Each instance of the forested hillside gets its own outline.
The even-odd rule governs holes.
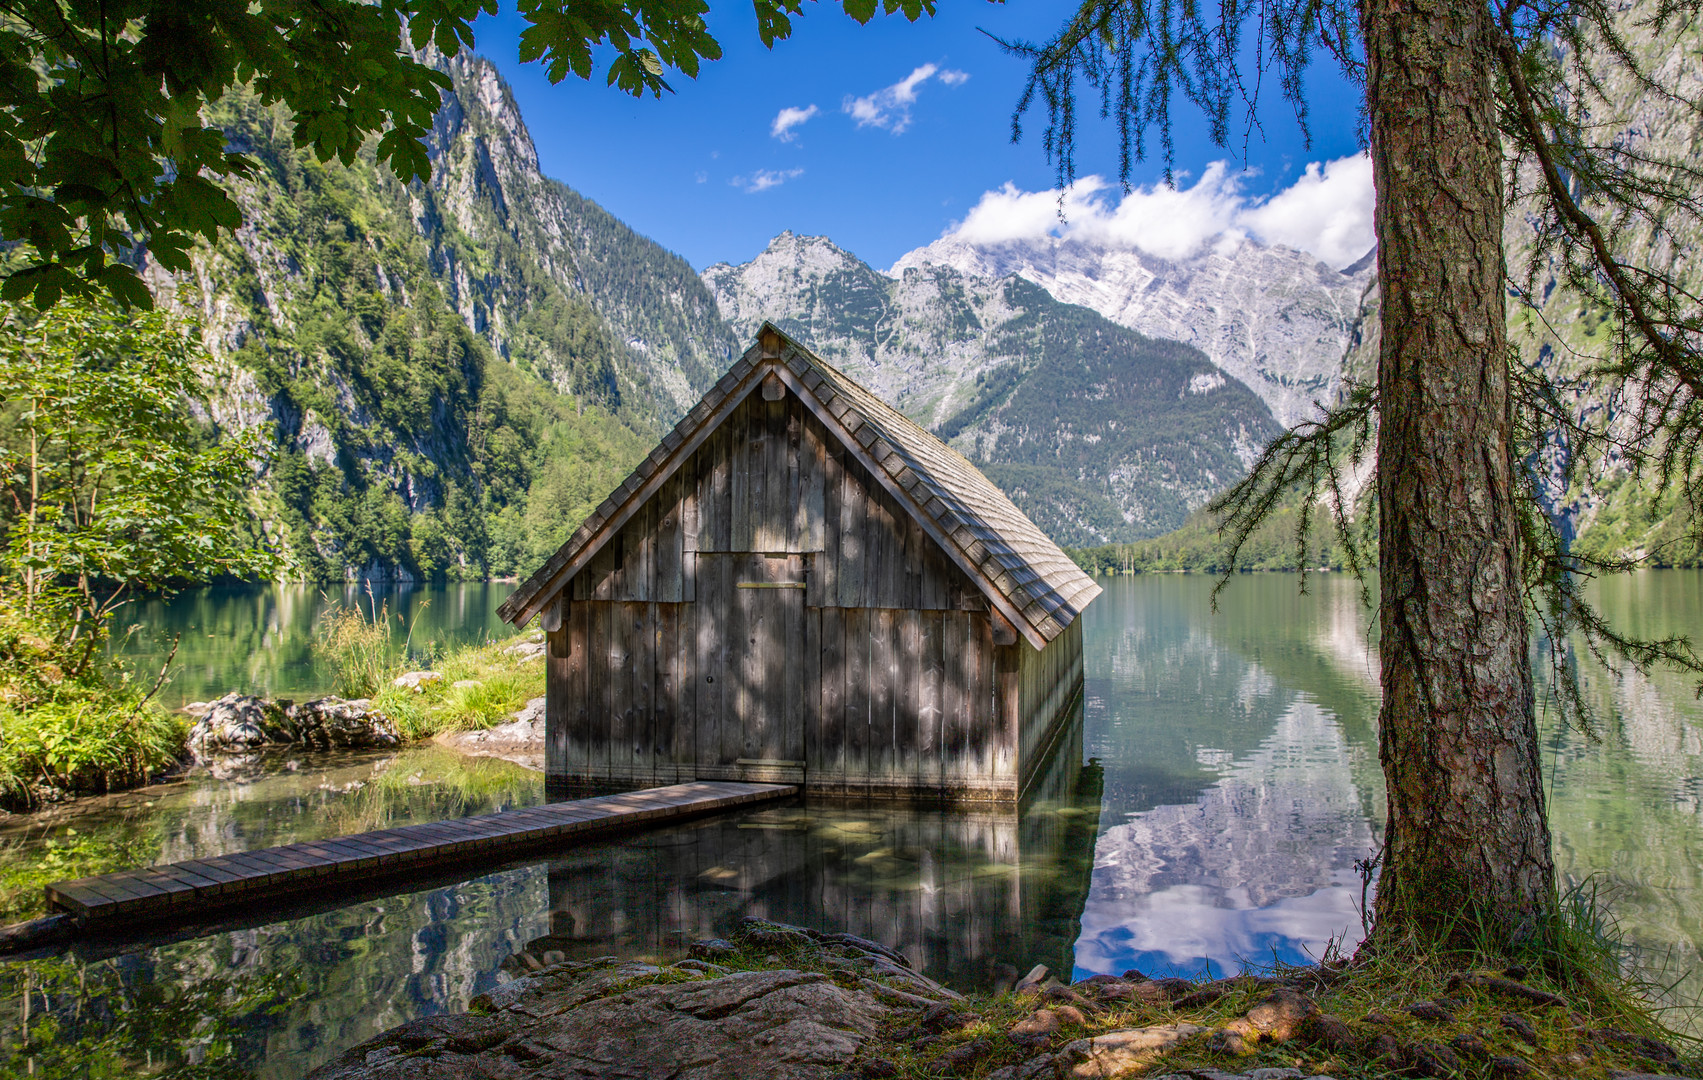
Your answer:
[[[235,239],[199,254],[193,279],[175,282],[149,267],[155,289],[201,317],[207,346],[235,369],[213,389],[213,419],[223,425],[270,424],[277,451],[264,483],[273,539],[290,553],[301,576],[338,578],[360,573],[484,576],[527,572],[571,532],[731,358],[732,341],[691,267],[538,170],[536,154],[505,86],[484,60],[460,59],[447,65],[456,85],[436,120],[432,184],[404,186],[366,157],[349,166],[320,163],[294,147],[288,120],[240,91],[222,101],[219,116],[234,143],[255,154],[262,167],[239,189],[247,223]]]

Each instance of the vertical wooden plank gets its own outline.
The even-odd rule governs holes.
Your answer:
[[[867,784],[870,770],[870,676],[869,667],[870,645],[870,611],[860,608],[845,608],[844,612],[845,702],[845,773],[849,787],[854,789]]]
[[[841,471],[841,510],[839,532],[841,554],[838,563],[839,606],[849,608],[865,608],[862,586],[868,540],[866,536],[866,496],[858,475],[862,471],[849,451],[842,457],[844,467]]]
[[[568,774],[568,736],[569,718],[575,695],[573,683],[571,630],[567,619],[564,625],[549,635],[550,641],[545,653],[546,677],[545,738],[545,769],[547,779],[563,780]],[[556,648],[558,635],[561,639],[560,648]]]
[[[997,719],[992,731],[995,739],[992,749],[991,773],[996,781],[1015,780],[1017,775],[1018,742],[1021,735],[1021,677],[1023,670],[1023,651],[1029,647],[1019,639],[1017,645],[997,647],[995,660]]]
[[[773,641],[774,663],[780,666],[780,685],[784,685],[784,707],[780,712],[781,733],[779,758],[785,760],[804,760],[805,695],[805,678],[809,664],[808,653],[809,642],[805,624],[803,598],[799,590],[770,590],[771,604],[778,602],[784,613],[785,623],[777,639]]]
[[[839,577],[842,560],[840,511],[843,479],[840,458],[842,450],[836,443],[822,447],[823,457],[824,524],[822,553],[815,561],[813,587],[806,600],[820,606],[839,606]]]
[[[588,614],[589,603],[569,603],[563,628],[567,636],[567,656],[564,667],[565,698],[561,714],[562,725],[558,776],[584,777],[589,763],[590,730],[589,687],[587,680]],[[554,719],[547,722],[547,729],[555,742],[555,723]],[[547,712],[556,704],[547,696]],[[552,775],[547,762],[547,776]]]
[[[804,436],[805,442],[801,449],[800,506],[803,533],[800,544],[802,551],[822,551],[825,546],[825,473],[826,455],[825,434],[819,422],[805,412]]]
[[[684,554],[683,559],[682,601],[690,603],[697,600],[696,589],[698,554],[695,550]]]
[[[787,552],[788,503],[787,402],[785,395],[779,400],[761,402],[761,419],[763,434],[761,461],[762,481],[761,498],[757,497],[757,487],[753,483],[753,511],[759,516],[754,538],[756,550],[771,552]]]
[[[612,603],[607,601],[592,601],[587,603],[587,711],[582,721],[586,742],[586,779],[609,779],[610,742],[613,735],[612,685],[613,679],[609,623]]]
[[[656,499],[657,515],[654,537],[654,581],[651,597],[656,602],[681,603],[683,582],[682,565],[684,547],[680,479],[677,475],[666,481]]]
[[[767,733],[766,714],[763,699],[766,655],[760,645],[764,628],[761,621],[757,598],[769,590],[736,588],[739,583],[763,580],[764,561],[761,555],[741,554],[733,560],[736,566],[729,632],[729,667],[737,676],[733,707],[729,710],[734,736],[728,762],[765,756],[760,752]]]
[[[846,682],[844,608],[831,607],[819,610],[821,621],[820,688],[820,712],[813,729],[818,735],[817,749],[807,767],[817,774],[817,782],[835,785],[835,791],[843,787],[846,773],[846,743],[845,688]]]
[[[804,437],[803,405],[790,391],[784,399],[785,415],[786,474],[787,480],[785,507],[786,521],[784,532],[787,552],[801,552],[807,550],[804,543],[809,531],[804,517],[803,486],[809,470],[805,460],[807,444]]]
[[[716,519],[714,535],[716,544],[714,550],[725,552],[732,549],[732,482],[735,443],[733,430],[729,424],[724,424],[715,434],[716,454],[712,487]]]
[[[681,604],[668,603],[652,605],[657,631],[656,666],[656,685],[652,703],[651,744],[655,783],[670,784],[678,781],[676,749],[681,715],[679,701],[682,690],[681,676],[681,656],[679,644]]]
[[[941,755],[941,783],[950,790],[961,782],[964,774],[964,737],[967,727],[965,716],[967,705],[967,677],[964,640],[968,617],[963,611],[944,611],[941,617],[942,637],[941,644],[942,666],[940,755]]]
[[[802,624],[802,656],[798,704],[799,712],[799,726],[800,758],[806,762],[806,783],[812,782],[811,765],[821,757],[819,750],[821,722],[822,610],[800,605]]]
[[[873,481],[866,488],[866,552],[864,576],[864,604],[870,607],[893,608],[898,606],[893,586],[895,576],[902,577],[902,571],[897,567],[892,546],[894,535],[893,522],[883,493]]]
[[[715,766],[721,762],[720,728],[721,699],[726,682],[720,662],[719,645],[724,635],[727,598],[720,586],[720,570],[727,561],[726,555],[700,555],[698,559],[698,601],[692,605],[694,625],[694,760],[699,767]]]
[[[920,658],[918,668],[918,734],[919,784],[934,788],[941,782],[942,690],[943,673],[942,636],[943,615],[937,609],[920,613]]]
[[[921,690],[925,669],[923,660],[922,617],[917,610],[905,610],[895,614],[898,645],[893,673],[895,688],[895,743],[897,751],[896,766],[899,773],[914,782],[922,775]]]
[[[698,551],[700,490],[698,477],[700,463],[704,460],[706,442],[682,464],[679,475],[679,485],[682,541],[681,547],[683,554]]]
[[[870,686],[869,698],[870,772],[872,777],[883,783],[890,783],[897,771],[897,734],[895,689],[897,660],[895,653],[895,611],[881,607],[870,612],[871,653],[869,674]]]
[[[730,480],[728,510],[730,526],[730,550],[743,552],[752,550],[751,487],[753,481],[752,452],[749,424],[752,399],[748,397],[730,416],[728,426]]]
[[[612,778],[627,779],[629,775],[634,737],[633,726],[632,689],[634,680],[630,636],[630,623],[625,604],[613,603],[609,606],[610,688],[610,744],[609,767]]]

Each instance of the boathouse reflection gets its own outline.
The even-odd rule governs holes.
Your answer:
[[[529,963],[605,955],[679,957],[692,939],[727,935],[745,915],[865,936],[903,953],[918,969],[959,989],[992,989],[1038,962],[1068,974],[1092,875],[1101,793],[1101,767],[1082,761],[1081,701],[1032,799],[1019,810],[939,808],[888,801],[844,802],[814,800],[731,815],[635,836],[626,842],[568,854],[549,865],[550,932],[504,964],[517,973]]]

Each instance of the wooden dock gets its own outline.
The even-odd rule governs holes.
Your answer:
[[[366,888],[375,877],[398,875],[441,864],[508,857],[536,848],[598,837],[635,827],[710,813],[794,794],[795,786],[732,782],[693,782],[458,819],[438,821],[53,883],[45,887],[49,907],[92,927],[176,919],[232,905],[263,902],[295,892]]]

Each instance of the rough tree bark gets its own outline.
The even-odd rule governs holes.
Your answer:
[[[1382,707],[1379,752],[1388,787],[1387,843],[1376,903],[1375,937],[1388,940],[1414,933],[1466,937],[1485,929],[1493,946],[1543,933],[1553,894],[1554,871],[1539,768],[1528,625],[1521,597],[1504,287],[1502,155],[1491,78],[1495,30],[1480,0],[1362,0],[1383,318],[1378,377]]]

